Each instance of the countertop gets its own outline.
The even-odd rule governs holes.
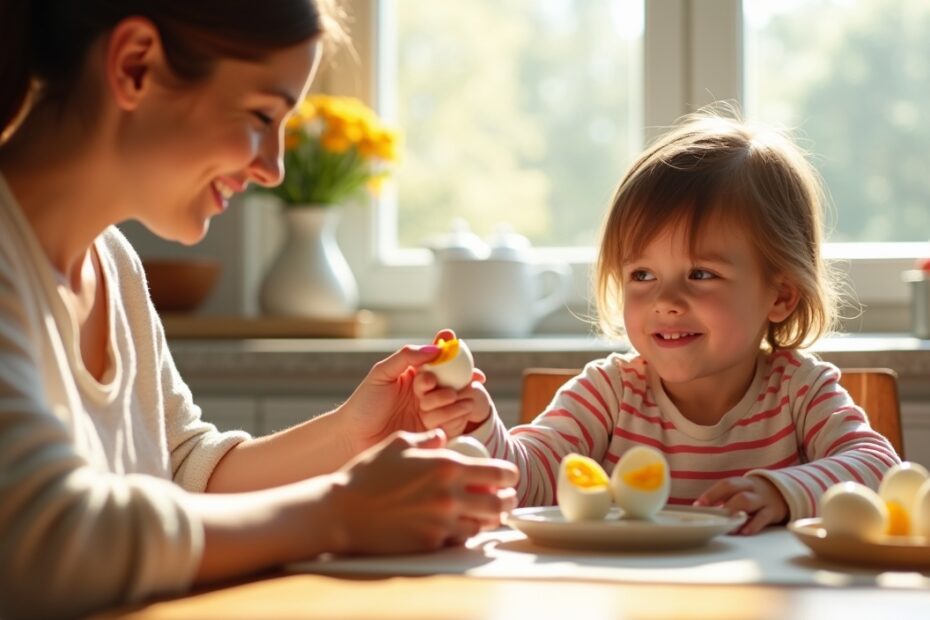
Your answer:
[[[382,338],[378,339],[262,339],[240,340],[174,340],[169,344],[181,374],[196,392],[234,394],[290,394],[349,393],[374,364],[412,340],[408,339]],[[509,395],[518,394],[522,370],[529,367],[579,368],[587,362],[612,352],[629,350],[627,343],[580,336],[543,336],[523,339],[468,339],[477,364],[487,375],[489,392]],[[887,367],[898,372],[902,400],[930,400],[930,341],[901,334],[856,334],[825,338],[811,349],[823,358],[841,367]]]

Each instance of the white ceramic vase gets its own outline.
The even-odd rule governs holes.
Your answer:
[[[263,280],[260,296],[262,309],[266,314],[300,316],[319,318],[344,318],[355,313],[358,303],[358,293],[355,279],[336,241],[335,231],[341,215],[341,208],[337,206],[308,205],[287,207],[283,212],[286,227],[284,244]]]

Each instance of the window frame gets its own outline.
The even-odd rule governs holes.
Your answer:
[[[645,2],[644,63],[643,74],[650,77],[644,83],[643,120],[647,142],[684,114],[719,99],[743,103],[742,49],[743,39],[742,1],[738,0],[669,0]],[[433,270],[430,252],[424,249],[396,250],[396,197],[389,195],[368,204],[348,207],[338,238],[358,281],[363,307],[393,311],[422,310],[431,303]],[[909,291],[899,274],[912,266],[917,258],[930,256],[930,243],[828,243],[824,253],[846,277],[860,302],[876,309],[892,306],[898,310],[909,298]],[[340,51],[321,76],[320,86],[330,92],[357,96],[390,117],[392,110],[379,107],[379,95],[390,76],[377,74],[378,54],[392,52],[378,37],[378,19],[390,15],[394,0],[348,0],[354,52]],[[595,253],[593,246],[572,248],[535,248],[535,257],[541,261],[566,261],[573,269],[574,283],[568,304],[577,309],[588,306],[590,269]],[[902,312],[896,312],[889,328],[906,332]]]

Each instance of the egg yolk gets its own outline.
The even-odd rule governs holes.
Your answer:
[[[643,491],[653,491],[659,488],[663,484],[665,473],[665,466],[661,463],[657,462],[623,473],[623,481],[629,486],[635,489]]]
[[[886,504],[888,511],[889,518],[886,533],[893,536],[907,536],[910,531],[910,519],[907,511],[898,501],[888,501]]]
[[[435,364],[439,364],[447,362],[455,358],[459,350],[459,340],[455,339],[445,340],[439,337],[434,343],[440,350],[439,356],[430,363]]]
[[[602,469],[595,467],[581,459],[567,457],[568,461],[565,468],[566,475],[569,481],[575,486],[581,488],[595,488],[607,486],[609,481],[605,473]]]

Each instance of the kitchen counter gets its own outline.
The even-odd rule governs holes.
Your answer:
[[[219,390],[226,394],[266,392],[275,393],[302,394],[335,391],[343,393],[357,385],[373,364],[411,341],[396,339],[257,339],[253,340],[179,340],[171,342],[171,349],[182,375],[194,389],[214,393]],[[595,338],[550,336],[524,339],[468,339],[478,367],[487,373],[489,389],[517,393],[522,370],[529,367],[579,368],[589,361],[615,351],[627,351],[629,346],[625,342],[613,343]],[[897,371],[904,399],[930,400],[930,341],[902,335],[856,335],[832,337],[822,340],[813,350],[827,360],[841,367],[888,367]]]

